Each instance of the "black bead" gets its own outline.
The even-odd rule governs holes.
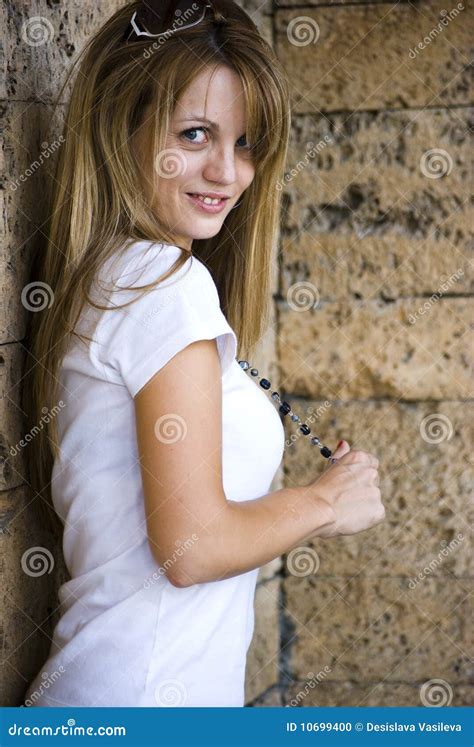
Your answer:
[[[332,453],[332,451],[326,447],[324,446],[320,451],[323,456],[327,458],[331,457]]]
[[[309,435],[311,431],[309,427],[305,424],[304,423],[300,426],[299,430],[305,435]]]
[[[279,412],[283,415],[287,415],[291,410],[291,406],[286,402],[282,402],[282,403],[279,408]]]
[[[263,378],[260,382],[260,386],[266,390],[268,390],[271,386],[271,384],[267,379]]]

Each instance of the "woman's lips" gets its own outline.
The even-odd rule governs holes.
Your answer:
[[[186,193],[187,197],[190,199],[191,203],[200,209],[204,212],[210,214],[214,214],[219,213],[225,208],[228,198],[221,199],[218,204],[207,204],[194,195]]]

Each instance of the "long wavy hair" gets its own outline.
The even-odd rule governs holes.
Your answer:
[[[152,39],[144,37],[124,44],[132,15],[142,3],[133,1],[117,11],[90,39],[69,72],[56,103],[71,80],[71,93],[55,170],[47,202],[46,240],[38,249],[33,263],[32,282],[45,284],[54,301],[30,316],[26,345],[28,365],[23,392],[25,410],[33,436],[28,446],[31,485],[47,520],[55,522],[50,486],[52,468],[59,449],[54,413],[57,399],[60,365],[85,303],[104,309],[90,295],[92,284],[104,261],[123,247],[129,239],[176,243],[151,207],[152,201],[143,189],[144,179],[134,149],[134,136],[145,124],[150,127],[148,164],[163,148],[176,101],[203,68],[225,64],[239,75],[245,94],[247,117],[247,140],[252,144],[255,175],[236,208],[227,215],[217,236],[192,241],[192,253],[207,265],[217,286],[222,310],[237,335],[240,356],[248,357],[268,327],[271,302],[272,257],[278,239],[281,205],[280,181],[286,160],[291,119],[288,78],[273,51],[247,13],[232,0],[214,0],[214,5],[226,16],[226,24],[215,27],[211,14],[194,27],[169,36],[156,51]],[[185,248],[171,269],[154,283],[139,287],[146,292],[179,269],[190,257]],[[144,120],[144,110],[152,104],[151,123]]]

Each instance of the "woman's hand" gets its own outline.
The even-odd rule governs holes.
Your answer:
[[[379,489],[378,460],[373,454],[360,450],[352,450],[344,440],[332,456],[338,460],[334,464],[328,461],[326,469],[318,479],[303,489],[310,494],[311,499],[327,513],[329,507],[330,522],[326,524],[315,533],[314,537],[328,538],[340,535],[352,535],[374,526],[385,518],[385,509],[381,501],[381,494]]]

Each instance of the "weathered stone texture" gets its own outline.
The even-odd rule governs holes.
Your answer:
[[[26,470],[24,442],[25,435],[20,398],[23,360],[24,356],[21,345],[17,344],[1,345],[0,352],[0,456],[0,490],[12,489],[24,483],[26,478]]]
[[[336,705],[340,707],[369,707],[420,706],[424,705],[420,697],[421,683],[417,685],[398,683],[374,682],[370,684],[356,684],[349,681],[328,682],[324,681],[316,683],[314,687],[309,686],[307,681],[300,681],[289,688],[285,694],[283,705],[292,707],[332,707]],[[451,706],[471,706],[474,699],[474,686],[456,684],[453,688],[449,683],[446,691],[448,699],[452,693]]]
[[[256,707],[280,707],[283,705],[281,689],[275,686],[251,703],[249,705]]]
[[[79,3],[74,0],[52,5],[42,2],[34,6],[26,2],[7,3],[6,23],[4,29],[7,70],[5,96],[12,100],[50,102],[56,99],[71,65],[89,38],[123,3],[119,0],[110,0],[100,4],[91,0]],[[69,87],[63,93],[63,100],[67,102]]]
[[[449,294],[472,293],[473,280],[468,268],[473,246],[469,129],[472,125],[472,111],[459,109],[400,112],[361,112],[347,116],[332,114],[327,117],[296,116],[285,174],[279,185],[285,192],[286,209],[284,217],[285,237],[282,246],[282,293],[286,294],[293,283],[304,282],[313,283],[322,299],[335,299],[352,295],[362,297],[377,295],[387,299],[413,295],[431,294],[456,272],[460,275],[449,284]]]
[[[38,235],[44,237],[40,231],[45,218],[44,210],[45,186],[52,177],[56,152],[61,142],[46,135],[51,122],[51,108],[38,104],[12,101],[2,103],[2,113],[8,135],[5,141],[4,158],[4,202],[5,218],[3,226],[3,243],[0,253],[0,291],[2,295],[2,303],[0,309],[0,343],[23,339],[26,327],[28,299],[31,307],[35,307],[34,299],[28,291],[24,302],[22,298],[22,291],[29,279],[34,234],[39,228]],[[53,121],[53,127],[59,128],[58,113]]]
[[[328,671],[324,681],[345,680],[363,684],[370,682],[422,682],[433,677],[443,678],[451,684],[468,684],[473,673],[469,655],[468,627],[469,609],[467,602],[469,592],[462,580],[445,580],[432,577],[426,578],[413,591],[407,588],[406,580],[389,578],[320,578],[316,575],[302,578],[290,577],[285,580],[284,587],[288,611],[295,626],[292,661],[294,678],[298,681],[308,679],[308,672]]]
[[[315,434],[332,449],[342,437],[355,449],[362,449],[376,455],[380,462],[380,490],[386,510],[386,520],[370,530],[357,535],[312,541],[311,546],[318,552],[319,562],[317,578],[332,576],[393,577],[416,578],[430,562],[434,561],[427,574],[448,579],[473,577],[474,565],[470,539],[470,526],[473,517],[472,492],[474,476],[470,462],[471,446],[474,440],[472,410],[459,402],[431,402],[411,404],[403,402],[331,402],[329,407],[321,409],[322,402],[310,401],[307,408],[290,397],[289,401]],[[327,464],[317,449],[309,443],[308,437],[298,436],[296,426],[286,425],[285,478],[288,485],[309,485],[322,474]]]
[[[300,232],[295,239],[285,239],[283,243],[282,262],[282,292],[285,297],[291,295],[291,288],[296,284],[309,285],[321,300],[335,300],[347,298],[366,299],[380,298],[387,301],[416,296],[424,296],[422,303],[433,294],[443,295],[443,285],[450,295],[465,295],[474,291],[469,253],[459,250],[447,240],[423,240],[392,235],[358,237],[341,235],[337,232],[315,235],[308,232]]]
[[[305,5],[309,7],[312,6],[320,6],[352,4],[358,3],[365,4],[373,4],[382,3],[387,4],[387,0],[305,0]],[[278,8],[291,7],[295,5],[301,5],[301,0],[275,0],[275,7]],[[413,0],[394,0],[398,3],[413,2]],[[417,3],[419,0],[415,0]]]
[[[314,9],[277,10],[275,14],[276,50],[292,78],[293,105],[296,112],[415,107],[469,104],[469,52],[472,42],[472,18],[466,5],[430,43],[410,57],[410,53],[438,24],[446,8],[442,0],[424,2],[421,6],[407,5],[364,4],[337,8],[326,7]]]
[[[53,537],[46,531],[42,529],[41,520],[26,487],[22,486],[14,490],[0,492],[0,523],[2,594],[0,601],[0,619],[3,625],[1,645],[2,661],[2,675],[0,681],[0,701],[2,706],[16,706],[21,703],[28,682],[32,680],[47,657],[53,628],[58,619],[57,589],[67,577],[62,557]]]
[[[257,586],[254,605],[255,621],[255,629],[248,656],[246,675],[246,702],[251,701],[278,681],[279,674],[278,661],[280,640],[279,621],[279,614],[280,608],[279,599],[280,579],[276,578]]]
[[[407,400],[452,398],[465,399],[472,397],[472,348],[469,344],[472,334],[472,309],[468,299],[443,298],[432,302],[425,308],[426,299],[415,298],[384,305],[383,301],[322,303],[316,309],[282,308],[280,317],[279,346],[286,392],[325,399],[342,399],[376,397],[393,397]]]

